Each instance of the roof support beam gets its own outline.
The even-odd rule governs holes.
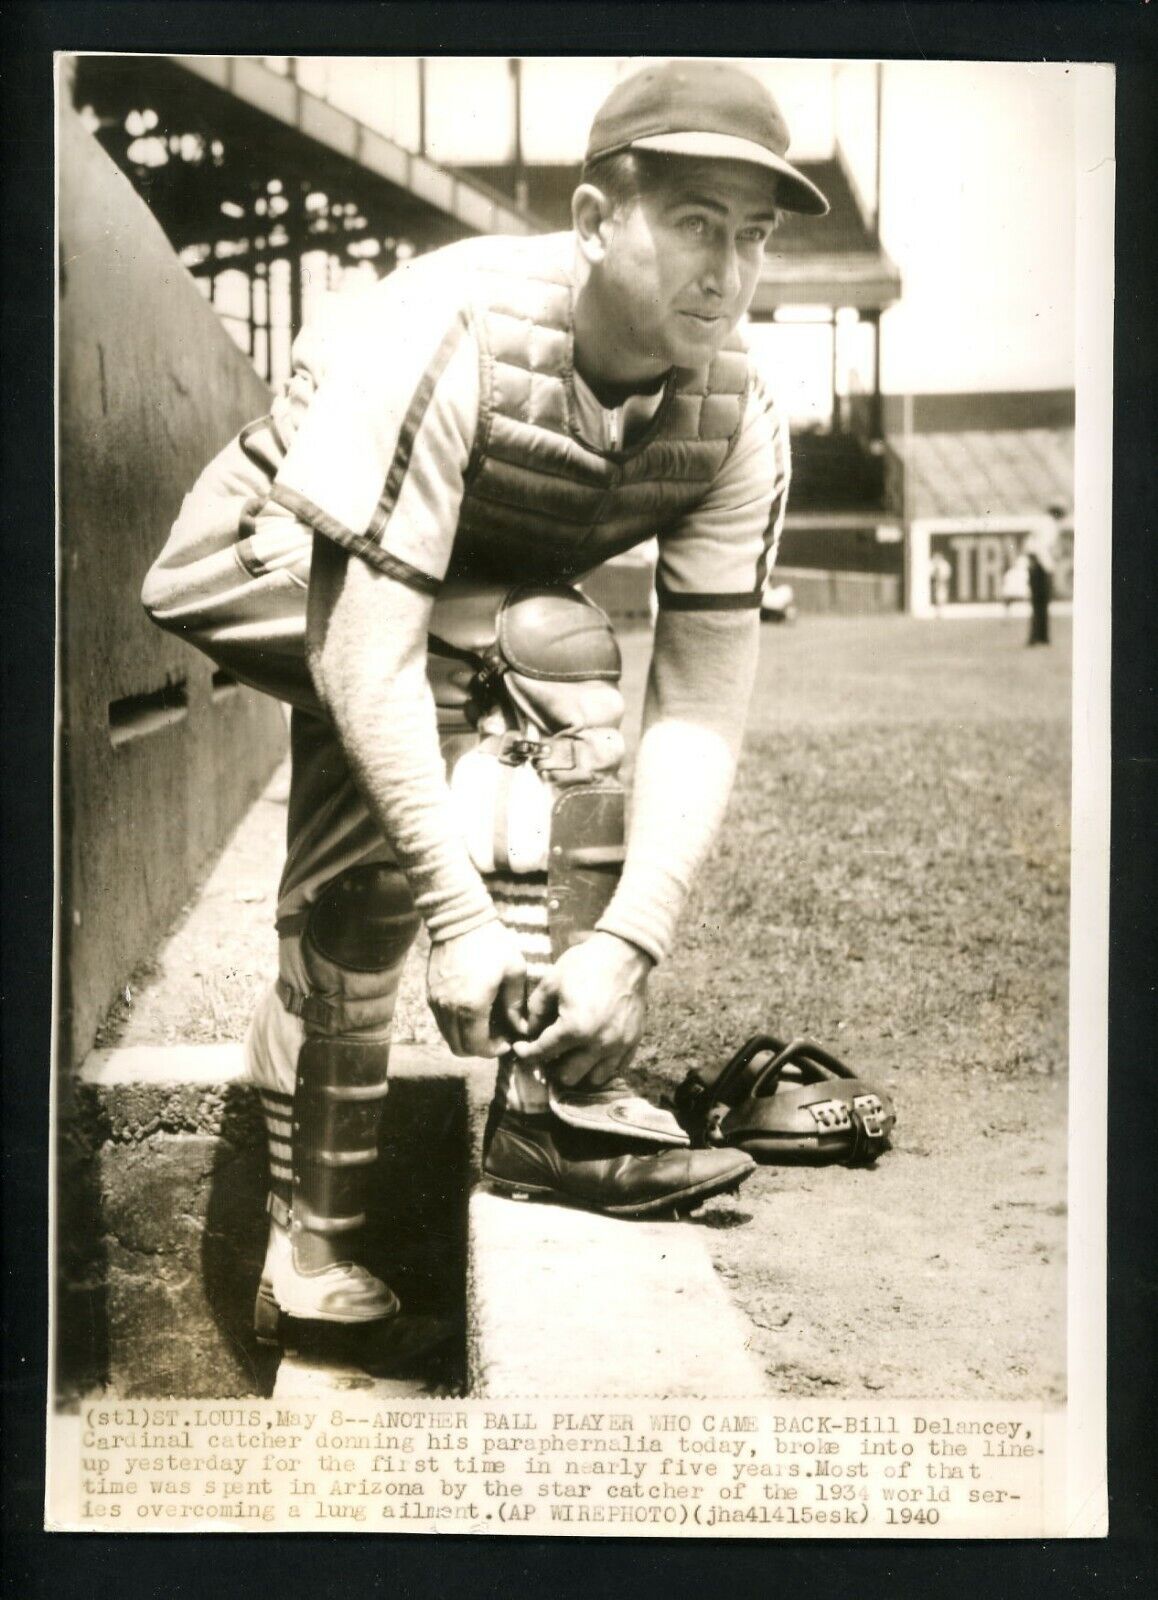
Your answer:
[[[210,83],[318,143],[383,176],[470,230],[527,235],[543,231],[537,220],[482,187],[440,167],[384,137],[339,108],[305,90],[293,78],[283,77],[252,58],[175,56],[169,58],[176,66]]]

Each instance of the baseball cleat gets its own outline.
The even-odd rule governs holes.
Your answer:
[[[456,1336],[451,1319],[405,1313],[397,1296],[386,1284],[363,1267],[348,1262],[311,1274],[297,1273],[284,1231],[275,1226],[256,1297],[254,1323],[258,1344],[292,1350],[298,1355],[362,1368],[369,1376],[405,1377],[445,1349]]]
[[[483,1175],[496,1191],[514,1198],[546,1200],[622,1218],[649,1217],[692,1208],[713,1195],[737,1188],[756,1168],[749,1155],[732,1149],[705,1150],[624,1139],[572,1127],[550,1114],[527,1114],[508,1110],[497,1120],[484,1153]]]
[[[295,1257],[290,1231],[275,1221],[271,1224],[266,1256],[255,1304],[255,1331],[260,1342],[278,1343],[282,1316],[296,1321],[341,1324],[366,1324],[396,1317],[401,1309],[400,1302],[389,1286],[362,1266],[350,1261],[333,1263],[314,1270],[302,1271]]]

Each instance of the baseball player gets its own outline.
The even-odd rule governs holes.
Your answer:
[[[737,1150],[693,1150],[674,1117],[637,1096],[624,1076],[644,1025],[648,975],[670,949],[680,905],[724,815],[757,657],[761,593],[782,527],[789,474],[787,434],[739,331],[780,211],[824,212],[824,196],[785,159],[789,133],[772,98],[749,74],[717,61],[648,66],[615,87],[593,122],[569,234],[467,240],[411,262],[359,299],[354,333],[324,341],[303,333],[287,390],[205,470],[142,593],[151,616],[292,707],[288,856],[278,899],[279,979],[260,1004],[245,1046],[270,1132],[270,1244],[258,1299],[259,1330],[272,1336],[280,1318],[386,1326],[399,1310],[394,1292],[357,1259],[386,1086],[391,1020],[403,962],[420,922],[429,930],[428,1000],[452,1052],[502,1058],[483,1152],[492,1186],[626,1217],[668,1212],[740,1183],[753,1163]],[[656,537],[658,617],[625,846],[619,653],[607,619],[573,585],[607,558]]]
[[[1066,513],[1066,507],[1059,502],[1049,506],[1050,524],[1036,528],[1028,535],[1022,547],[1022,553],[1027,563],[1029,596],[1031,604],[1030,626],[1027,641],[1029,646],[1050,644],[1049,614],[1056,566],[1059,530]]]

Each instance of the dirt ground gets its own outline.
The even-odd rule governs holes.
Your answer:
[[[752,1325],[751,1345],[779,1391],[790,1396],[1062,1400],[1065,1391],[1066,1023],[1068,909],[1069,626],[1059,620],[1052,649],[1026,651],[1022,620],[802,619],[794,627],[768,627],[746,749],[726,831],[688,907],[678,949],[652,980],[650,1029],[637,1061],[650,1090],[671,1088],[691,1065],[722,1061],[752,1033],[811,1034],[896,1098],[895,1146],[872,1169],[763,1167],[733,1199],[710,1202],[689,1225],[703,1227],[717,1268]],[[111,1015],[100,1042],[190,1042],[240,1038],[252,1001],[273,970],[272,912],[284,821],[284,773],[253,809],[181,926]],[[421,951],[408,969],[399,1020],[403,1038],[437,1038],[423,1003]],[[624,639],[628,697],[637,706],[646,664],[647,635]]]

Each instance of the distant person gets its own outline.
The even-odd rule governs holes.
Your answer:
[[[1052,523],[1034,530],[1028,537],[1023,548],[1028,565],[1031,618],[1027,646],[1050,644],[1049,623],[1049,611],[1052,595],[1059,527],[1065,515],[1065,507],[1055,503],[1048,508]]]
[[[1027,601],[1030,597],[1028,557],[1022,551],[1008,566],[1001,580],[1001,597],[1007,616],[1013,603]]]
[[[936,615],[940,615],[943,609],[949,602],[952,567],[947,558],[942,553],[938,552],[932,556],[930,564],[930,579],[932,604]]]

